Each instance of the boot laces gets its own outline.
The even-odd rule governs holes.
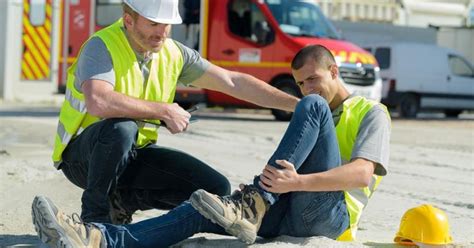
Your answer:
[[[68,224],[77,232],[82,235],[84,235],[87,237],[89,232],[89,228],[91,224],[83,222],[83,221],[77,213],[73,213],[71,216],[67,215],[65,215],[66,219],[66,223]]]
[[[235,191],[234,193],[229,196],[222,196],[224,197],[219,196],[219,197],[223,203],[227,206],[231,206],[232,210],[237,214],[237,210],[242,208],[241,207],[242,197],[242,193],[239,191]]]
[[[245,218],[245,213],[244,208],[248,208],[253,205],[254,200],[252,196],[256,191],[255,189],[246,185],[242,191],[237,191],[233,193],[233,194],[229,196],[219,197],[223,202],[225,205],[229,205],[232,209],[235,214],[238,215],[240,210],[240,218],[243,219]]]
[[[242,219],[246,217],[244,215],[245,213],[244,208],[249,208],[253,205],[255,201],[254,196],[257,192],[255,188],[250,186],[246,185],[242,191],[242,193],[241,202],[243,203],[241,206],[241,217]],[[257,213],[253,213],[254,215]]]

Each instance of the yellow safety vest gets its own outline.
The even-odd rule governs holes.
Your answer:
[[[183,67],[183,57],[180,50],[173,40],[167,39],[162,48],[158,53],[154,53],[152,58],[148,80],[144,83],[144,78],[139,66],[136,56],[129,43],[123,30],[123,22],[120,18],[118,21],[108,27],[97,32],[91,37],[99,37],[104,43],[110,53],[115,74],[115,91],[133,97],[150,101],[172,103],[174,98],[178,79]],[[55,141],[54,151],[52,158],[57,169],[62,159],[62,153],[70,141],[90,125],[100,120],[100,118],[91,115],[87,112],[84,95],[74,87],[76,65],[75,61],[68,70],[68,76],[66,88],[65,100],[60,111],[59,120]],[[150,125],[139,121],[139,134],[137,138],[137,144],[139,147],[156,142],[158,135],[156,125]],[[159,125],[159,120],[149,120],[155,123]]]
[[[336,134],[338,139],[341,156],[344,161],[350,161],[354,144],[361,124],[363,119],[369,110],[378,103],[359,96],[355,96],[343,102],[343,112],[336,127]],[[370,198],[381,181],[382,177],[374,174],[372,177],[372,181],[368,187],[355,189],[344,192],[346,204],[350,219],[350,227],[336,240],[345,241],[351,241],[356,239],[357,226],[363,211],[367,204],[369,199]],[[381,105],[384,110],[387,114],[388,118],[390,118],[387,110],[385,106]]]

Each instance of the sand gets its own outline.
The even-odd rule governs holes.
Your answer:
[[[399,225],[401,216],[408,209],[424,203],[430,203],[445,211],[448,216],[456,248],[474,246],[474,184],[473,180],[474,158],[474,116],[468,114],[463,116],[463,120],[452,119],[446,120],[433,115],[417,120],[403,120],[394,118],[393,123],[389,172],[372,198],[362,217],[357,242],[346,243],[334,241],[323,237],[297,238],[284,236],[271,240],[260,239],[251,247],[396,247],[392,242]],[[44,105],[7,104],[2,103],[0,109],[0,247],[19,245],[37,247],[41,246],[31,221],[31,203],[35,195],[47,195],[62,209],[69,213],[80,211],[81,190],[68,181],[61,172],[54,169],[50,160],[59,107]],[[205,110],[198,113],[199,121],[193,124],[186,133],[173,135],[165,130],[160,131],[160,144],[184,150],[207,162],[229,178],[234,189],[240,183],[247,183],[255,175],[259,173],[281,138],[288,123],[275,121],[266,111],[244,111],[240,113]],[[177,247],[244,247],[243,243],[232,237],[209,234],[199,234],[178,244]],[[164,213],[163,211],[153,210],[134,214],[135,221]]]

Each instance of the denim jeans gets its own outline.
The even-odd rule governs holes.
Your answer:
[[[145,248],[147,247],[152,248],[167,247],[177,243],[197,233],[202,232],[221,234],[226,235],[225,229],[205,218],[196,210],[192,206],[188,201],[186,201],[166,214],[132,224],[126,225],[117,225],[98,223],[92,223],[102,231],[107,243],[107,247],[119,247],[132,248],[136,247]]]
[[[342,191],[326,192],[293,192],[279,195],[265,192],[261,189],[266,199],[272,204],[263,219],[258,235],[267,238],[285,235],[302,237],[317,236],[324,236],[335,239],[349,227],[349,219]],[[274,163],[276,159],[285,159],[293,163],[299,174],[305,174],[326,171],[341,165],[340,155],[334,125],[329,107],[324,99],[316,95],[311,95],[302,99],[298,104],[292,119],[284,136],[278,147],[268,163],[273,166],[280,167]],[[120,226],[107,224],[93,223],[102,231],[109,247],[168,247],[197,233],[204,232],[226,234],[223,229],[205,218],[187,202],[164,215],[133,224]],[[258,187],[258,176],[254,180],[254,185]]]
[[[311,236],[323,236],[335,239],[349,227],[349,218],[344,198],[344,191],[320,192],[293,192],[281,195],[264,191],[259,185],[259,176],[254,178],[254,185],[259,188],[263,196],[272,206],[266,214],[259,235],[270,237],[280,235],[300,236],[304,237]],[[268,164],[278,168],[282,168],[275,161],[283,159],[292,163],[299,174],[307,174],[321,172],[330,170],[341,165],[341,158],[332,115],[326,100],[318,95],[310,95],[303,98],[298,104],[288,128],[274,153],[269,160]],[[272,209],[276,202],[278,203],[278,208]],[[274,228],[278,221],[279,227]]]
[[[131,119],[113,118],[97,122],[88,127],[68,145],[63,154],[63,161],[60,167],[67,178],[76,185],[84,189],[82,197],[82,209],[81,218],[86,222],[93,222],[110,223],[109,210],[109,195],[114,192],[120,195],[123,207],[130,213],[140,210],[145,210],[153,208],[164,209],[172,209],[188,199],[195,190],[203,188],[219,195],[225,195],[230,193],[230,184],[226,178],[206,164],[190,155],[180,151],[155,145],[149,145],[143,148],[136,149],[135,142],[138,131],[137,123]]]

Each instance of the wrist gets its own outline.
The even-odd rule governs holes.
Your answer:
[[[297,178],[296,179],[295,189],[292,191],[307,191],[306,188],[306,184],[305,175],[298,174]]]
[[[166,121],[170,119],[171,114],[170,113],[170,104],[164,103],[158,103],[157,110],[157,118],[155,118],[164,121]]]

